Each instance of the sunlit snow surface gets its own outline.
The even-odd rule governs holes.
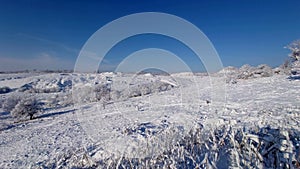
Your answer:
[[[172,74],[172,76],[144,74],[138,75],[117,73],[87,74],[61,74],[23,73],[21,74],[0,74],[0,87],[7,86],[14,90],[9,93],[0,95],[2,102],[9,97],[15,95],[27,96],[28,92],[21,89],[29,85],[33,88],[40,101],[46,105],[44,111],[37,115],[36,119],[22,122],[18,122],[0,108],[0,168],[23,168],[27,167],[40,168],[57,168],[61,167],[72,168],[72,162],[87,159],[78,166],[88,166],[101,167],[106,159],[124,156],[128,158],[147,158],[159,156],[180,142],[190,132],[200,128],[203,136],[208,135],[224,126],[234,129],[240,129],[245,132],[259,130],[266,127],[286,131],[300,131],[300,80],[294,79],[289,79],[287,75],[275,75],[271,77],[263,77],[244,80],[240,79],[235,83],[226,83],[226,105],[210,99],[213,88],[210,85],[210,77],[218,80],[219,76],[209,77],[203,74],[191,75],[187,73]],[[112,77],[113,81],[110,92],[118,91],[118,93],[110,93],[109,99],[93,101],[81,100],[85,97],[89,99],[96,95],[86,88],[101,84],[106,85],[106,76]],[[299,158],[299,135],[289,135],[297,140],[293,142],[294,158]],[[59,104],[54,107],[55,102],[48,100],[54,96],[65,99],[56,99],[61,102],[68,102],[70,98],[75,105],[65,104]],[[206,157],[203,156],[199,161],[203,161]],[[219,167],[211,162],[211,166]],[[256,165],[261,168],[263,163]],[[139,93],[145,85],[143,92]],[[200,138],[204,140],[209,138]]]

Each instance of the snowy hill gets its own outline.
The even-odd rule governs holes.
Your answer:
[[[1,94],[0,129],[0,168],[148,168],[152,167],[165,168],[263,168],[295,168],[300,166],[300,81],[296,79],[289,79],[287,75],[281,74],[273,74],[272,69],[262,64],[256,69],[245,67],[240,69],[230,68],[225,69],[219,74],[226,73],[235,83],[224,83],[226,90],[226,101],[214,100],[212,96],[215,89],[210,83],[213,79],[223,85],[221,76],[210,76],[203,74],[179,73],[168,75],[110,73],[94,74],[63,74],[57,73],[47,74],[43,73],[1,74],[0,88],[6,86],[13,90]],[[32,120],[18,120],[4,110],[8,101],[18,97],[22,98],[31,96],[37,98],[43,108]]]

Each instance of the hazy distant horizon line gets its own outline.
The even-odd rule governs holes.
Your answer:
[[[92,72],[74,72],[74,69],[26,69],[22,70],[10,70],[8,71],[0,70],[0,74],[19,73],[105,73],[109,72],[120,73],[136,73],[138,72],[129,72],[131,71],[125,72],[117,72],[113,70],[100,70]],[[150,70],[146,69],[138,73],[160,73],[164,74],[169,73],[189,73],[187,72],[196,73],[208,73],[206,70],[202,71],[182,71],[166,72],[157,69],[153,70],[152,69]],[[261,65],[266,65],[273,69],[281,66],[282,65],[275,66],[271,66],[267,64],[261,64],[255,65],[247,64],[243,64],[243,65],[238,67],[236,66],[224,66],[223,69],[225,68],[233,67],[238,69],[244,66],[244,65],[248,65],[252,67],[257,67]],[[222,70],[222,69],[221,70],[215,71],[218,72]]]

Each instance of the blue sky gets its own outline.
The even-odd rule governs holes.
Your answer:
[[[75,62],[80,50],[89,37],[100,28],[111,21],[129,14],[141,12],[162,12],[172,14],[188,20],[204,32],[214,45],[219,54],[224,66],[240,66],[244,64],[256,65],[265,63],[274,66],[280,65],[287,57],[289,50],[282,48],[292,41],[300,38],[300,14],[299,10],[300,0],[279,1],[275,0],[264,0],[200,1],[181,1],[177,0],[167,1],[143,1],[139,0],[123,1],[112,0],[108,1],[67,1],[25,0],[21,1],[11,0],[1,0],[0,11],[0,71],[32,69],[73,69]],[[133,52],[145,48],[160,48],[172,51],[179,56],[194,70],[199,71],[203,70],[201,63],[195,55],[185,46],[174,39],[158,35],[142,35],[133,37],[124,40],[112,49],[105,58],[105,62],[99,66],[104,70],[112,69],[128,55]]]

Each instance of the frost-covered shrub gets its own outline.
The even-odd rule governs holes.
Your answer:
[[[111,99],[111,91],[106,85],[100,84],[96,84],[98,85],[91,86],[91,85],[76,87],[73,88],[73,98],[76,103],[87,103],[101,101],[106,101]]]
[[[43,104],[44,108],[58,108],[65,107],[73,105],[73,98],[71,93],[69,92],[65,93],[62,93],[52,94],[46,98],[44,99],[43,100],[44,106]]]
[[[73,88],[72,95],[73,93],[73,98],[76,103],[86,103],[95,102],[96,100],[96,98],[94,90],[92,86],[78,86],[80,87]]]
[[[112,99],[110,97],[110,95],[111,89],[106,85],[101,85],[99,84],[95,86],[93,92],[95,92],[97,102],[98,101],[102,100],[105,101]]]
[[[288,55],[294,60],[292,61],[299,61],[300,59],[300,40],[295,40],[297,41],[294,41],[285,47],[287,48],[292,52]]]
[[[172,84],[167,83],[159,81],[153,81],[155,82],[145,83],[141,83],[133,84],[122,90],[118,90],[117,88],[111,87],[109,85],[105,84],[83,85],[73,87],[73,91],[72,92],[74,100],[77,103],[82,103],[101,102],[126,100],[127,98],[137,97],[150,94],[156,92],[161,92],[169,90],[174,87]]]
[[[82,169],[90,169],[97,168],[97,164],[92,158],[86,150],[82,148],[81,148],[77,150],[69,149],[61,153],[54,156],[53,160],[48,160],[45,164],[41,165],[43,166],[42,168],[63,168]],[[39,165],[35,167],[33,168],[40,168],[42,167]]]
[[[254,73],[253,71],[254,76],[259,77],[269,77],[273,75],[273,71],[271,67],[270,67],[267,65],[263,64],[258,66],[257,67],[254,71]]]
[[[163,82],[159,81],[155,81],[153,82],[136,85],[131,86],[122,93],[122,94],[126,96],[126,94],[129,98],[133,97],[137,97],[150,94],[152,93],[156,93],[165,91],[169,90],[174,87],[170,84]]]
[[[118,168],[122,166],[124,168],[146,168],[150,166],[156,168],[299,168],[299,158],[297,154],[298,148],[297,148],[299,136],[299,132],[286,131],[283,129],[273,129],[268,127],[259,129],[251,129],[247,131],[240,129],[233,128],[229,126],[220,126],[219,128],[213,129],[210,131],[204,131],[200,128],[196,128],[192,130],[180,140],[177,141],[172,144],[160,154],[144,158],[130,158],[125,155],[121,157],[115,158],[102,159],[98,164],[100,168]]]
[[[226,76],[226,83],[235,84],[236,84],[238,79],[247,79],[265,77],[269,77],[273,75],[274,70],[272,68],[265,64],[259,65],[257,67],[253,67],[247,64],[245,65],[244,65],[238,69],[230,66],[231,67],[227,67],[221,70],[219,73],[224,73]],[[278,75],[281,71],[282,70],[276,70]]]
[[[2,107],[5,112],[11,112],[15,107],[21,99],[21,96],[16,94],[15,95],[11,95],[7,97],[3,103]]]
[[[59,100],[59,96],[57,95],[52,95],[50,96],[49,96],[43,101],[45,109],[46,108],[56,108],[60,105],[58,105]]]
[[[65,107],[73,105],[73,100],[72,95],[71,93],[68,93],[64,94],[60,94],[58,98],[58,103],[60,107]]]
[[[300,75],[300,61],[296,60],[298,61],[293,62],[291,72],[292,75]]]
[[[281,71],[285,74],[290,74],[291,68],[291,64],[289,60],[287,60],[279,67],[284,71]]]
[[[11,92],[11,89],[9,87],[5,86],[6,87],[0,87],[0,94],[3,94]]]
[[[222,69],[222,70],[217,73],[222,76],[224,76],[225,74],[226,80],[225,78],[226,82],[227,83],[232,84],[236,84],[237,82],[237,76],[239,72],[238,68],[232,67],[234,66],[228,66],[230,67],[226,67]]]
[[[237,76],[237,79],[247,79],[254,78],[265,77],[269,77],[273,75],[273,71],[272,68],[267,65],[263,64],[256,67],[253,67],[249,65],[243,65],[239,70],[239,72]]]
[[[28,118],[33,119],[34,115],[40,111],[41,109],[41,105],[35,97],[31,96],[31,97],[24,98],[20,100],[16,106],[15,106],[11,112],[11,115],[16,118],[20,119],[30,117]]]
[[[239,69],[239,73],[237,77],[239,79],[247,79],[253,76],[253,73],[252,73],[254,69],[253,67],[247,64],[245,65],[244,65]]]
[[[280,66],[273,69],[273,74],[277,74],[290,75],[291,73],[291,64],[290,60],[286,60],[285,62],[284,60],[284,63],[280,65]]]
[[[139,152],[128,154],[126,152],[121,155],[111,153],[110,151],[103,151],[102,147],[96,145],[92,145],[86,148],[70,149],[58,154],[51,160],[45,161],[34,168],[61,168],[299,168],[300,159],[299,144],[300,144],[299,131],[295,130],[288,130],[280,128],[262,127],[263,128],[253,127],[248,127],[238,128],[228,125],[222,125],[208,130],[200,124],[194,127],[187,134],[180,135],[181,130],[171,127],[164,130],[167,134],[163,136],[163,140],[159,139],[153,141],[164,141],[162,142],[153,142],[163,146],[159,146],[159,151],[153,154],[152,147],[145,146],[138,150],[143,155],[139,155]],[[150,142],[153,132],[162,131],[158,128],[152,128],[152,124],[148,123],[124,130],[125,134],[131,135],[136,134],[141,135],[148,140],[147,143],[153,143]],[[143,129],[148,126],[151,131]],[[149,155],[144,154],[146,151]]]
[[[30,119],[32,119],[34,114],[35,114],[41,110],[41,105],[34,96],[26,96],[21,97],[21,95],[15,94],[13,95],[11,95],[7,98],[5,100],[2,107],[3,107],[3,110],[7,112],[10,112],[13,117],[18,118],[23,118],[30,117]]]
[[[288,56],[290,56],[292,60],[291,67],[291,74],[294,75],[300,75],[300,40],[297,40],[291,43],[287,46],[285,47],[287,48],[291,51],[290,55]]]

